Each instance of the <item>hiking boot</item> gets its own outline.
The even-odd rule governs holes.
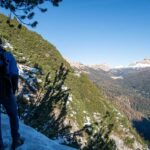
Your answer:
[[[13,141],[11,147],[12,150],[14,150],[18,147],[24,144],[24,139],[23,138],[19,138],[19,139]]]
[[[4,146],[2,145],[0,145],[0,150],[4,150]]]
[[[0,142],[0,150],[4,150],[4,144]]]

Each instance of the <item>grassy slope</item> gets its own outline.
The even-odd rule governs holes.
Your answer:
[[[62,62],[71,70],[70,74],[66,82],[67,86],[71,88],[71,92],[73,97],[73,101],[71,103],[69,109],[71,115],[72,111],[78,112],[73,116],[69,116],[73,119],[76,119],[79,125],[79,127],[82,127],[86,116],[90,117],[91,118],[91,122],[97,120],[93,118],[93,113],[95,112],[99,113],[101,117],[104,116],[107,111],[111,113],[110,119],[108,119],[108,122],[114,124],[114,132],[120,136],[124,137],[123,136],[124,133],[119,130],[121,129],[118,128],[120,124],[124,124],[125,128],[129,128],[129,132],[134,134],[139,141],[141,141],[141,140],[132,128],[126,118],[119,114],[119,112],[115,109],[113,105],[104,98],[101,93],[94,84],[89,81],[86,75],[83,74],[79,77],[75,76],[73,71],[68,63],[63,59],[61,55],[55,47],[51,44],[45,40],[39,35],[36,33],[30,31],[25,28],[24,27],[20,30],[13,28],[7,27],[9,26],[5,23],[6,21],[6,17],[2,15],[0,15],[1,20],[4,22],[0,24],[0,36],[2,36],[6,39],[13,45],[14,49],[13,53],[17,55],[18,58],[21,57],[25,56],[27,64],[32,66],[36,63],[38,63],[43,69],[46,72],[50,71],[53,72],[59,67]],[[16,24],[16,20],[11,23]],[[83,112],[86,111],[86,113]],[[118,117],[119,119],[116,118]]]

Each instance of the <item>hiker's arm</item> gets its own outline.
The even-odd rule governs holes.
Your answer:
[[[11,77],[11,80],[13,88],[13,93],[15,94],[18,89],[18,76],[14,75]]]
[[[9,66],[11,80],[13,88],[13,92],[15,95],[16,90],[18,90],[18,77],[19,77],[18,73],[18,69],[16,61],[14,57],[10,52],[9,55],[10,60],[9,58],[10,61]]]

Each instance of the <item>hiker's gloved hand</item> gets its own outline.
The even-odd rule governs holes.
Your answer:
[[[18,76],[17,75],[13,75],[11,78],[12,86],[13,90],[13,94],[15,94],[18,89]]]

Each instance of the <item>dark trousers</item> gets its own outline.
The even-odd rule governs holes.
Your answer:
[[[11,131],[12,140],[14,140],[14,141],[18,139],[20,137],[19,130],[19,121],[17,111],[16,97],[13,95],[3,98],[0,98],[0,104],[2,104],[6,110],[7,114],[8,114],[10,123]],[[2,138],[1,123],[1,116],[0,118],[0,142],[3,143]]]

